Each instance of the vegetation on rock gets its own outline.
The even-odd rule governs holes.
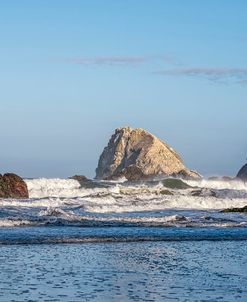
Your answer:
[[[186,189],[191,188],[191,186],[181,180],[182,179],[167,178],[166,180],[165,178],[162,182],[165,187],[173,189]]]

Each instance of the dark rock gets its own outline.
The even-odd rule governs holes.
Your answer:
[[[79,181],[80,184],[82,188],[90,189],[99,188],[108,188],[112,186],[112,184],[110,183],[104,182],[100,182],[92,180],[88,179],[90,180],[84,181]]]
[[[219,181],[222,179],[220,177],[216,176],[212,176],[208,178],[208,180],[215,181]]]
[[[239,179],[244,180],[242,181],[247,181],[247,164],[245,164],[239,171],[236,177]]]
[[[186,189],[191,188],[191,186],[181,180],[182,179],[167,178],[166,180],[165,178],[162,182],[165,187],[173,189]]]
[[[193,180],[195,179],[195,174],[197,174],[197,177],[196,178],[200,178],[200,176],[196,171],[192,171],[192,170],[188,172],[189,171],[184,169],[178,172],[179,173],[174,173],[169,176],[176,178],[181,178],[187,180],[185,179],[189,180]],[[193,175],[191,175],[191,172],[196,173]]]
[[[163,190],[162,191],[161,189],[160,194],[165,195],[175,195],[170,191],[165,189]]]
[[[191,193],[192,196],[199,197],[217,197],[217,196],[216,192],[210,189],[202,188],[203,189],[193,190]]]
[[[222,180],[227,182],[232,181],[235,179],[233,178],[228,176],[224,176],[223,175]]]
[[[201,196],[202,191],[200,188],[199,190],[195,190],[191,192],[191,195],[194,196],[198,197]]]
[[[235,180],[234,178],[227,176],[220,177],[218,176],[211,176],[213,177],[209,177],[208,180],[215,181],[224,181],[229,182]]]
[[[88,181],[88,178],[83,175],[75,175],[71,177],[69,177],[69,179],[73,179],[79,181],[79,182]]]
[[[129,181],[147,180],[150,177],[146,175],[145,175],[140,168],[134,165],[132,165],[123,169],[121,172],[113,174],[114,175],[108,178],[111,179],[118,179],[124,177]]]
[[[225,209],[220,212],[224,213],[228,213],[235,212],[243,213],[247,213],[247,206],[245,206],[241,208],[231,208]]]
[[[107,188],[112,185],[110,184],[105,182],[101,182],[90,179],[89,179],[83,175],[75,175],[71,177],[68,178],[70,179],[77,180],[80,184],[82,188],[90,189],[99,188]]]
[[[27,198],[29,197],[28,190],[27,186],[23,179],[15,174],[11,173],[6,173],[8,174],[0,175],[0,198]]]

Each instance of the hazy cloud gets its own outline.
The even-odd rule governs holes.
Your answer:
[[[147,62],[148,58],[147,57],[137,56],[96,56],[92,57],[73,57],[64,59],[65,61],[84,65],[107,65],[111,66],[116,65],[132,65],[141,64]]]
[[[82,56],[62,58],[55,58],[55,61],[56,60],[88,66],[125,66],[129,67],[134,66],[138,66],[142,64],[151,63],[158,63],[156,62],[176,65],[177,63],[175,59],[172,55],[168,55],[164,54],[164,55],[142,56]]]
[[[112,67],[116,66],[129,67],[137,67],[145,64],[154,69],[156,67],[161,69],[154,71],[151,73],[160,75],[167,76],[199,78],[204,79],[210,81],[214,83],[231,84],[240,84],[246,87],[247,83],[247,68],[214,67],[180,67],[184,65],[180,62],[173,56],[169,54],[160,54],[162,55],[139,56],[121,56],[123,55],[115,56],[79,56],[60,58],[56,58],[55,60],[81,65],[88,66],[107,66]],[[173,69],[164,69],[166,64],[167,65],[173,66]]]
[[[155,74],[163,75],[168,76],[183,76],[201,78],[217,83],[237,83],[242,84],[246,83],[247,79],[247,68],[219,68],[215,67],[211,68],[203,68],[197,67],[199,68],[183,68],[168,70],[161,70],[153,72]]]

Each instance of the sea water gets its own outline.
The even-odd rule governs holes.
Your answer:
[[[222,208],[247,206],[247,184],[235,181],[186,181],[191,187],[184,190],[168,189],[172,195],[165,195],[162,181],[148,183],[94,182],[80,183],[75,180],[59,179],[35,179],[26,181],[29,189],[30,199],[0,199],[0,301],[69,301],[73,302],[80,301],[247,301],[247,215],[243,213],[221,213]],[[194,196],[194,191],[200,189],[200,196]]]

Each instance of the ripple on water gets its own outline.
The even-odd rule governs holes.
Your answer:
[[[89,301],[211,301],[246,301],[247,297],[246,250],[246,241],[219,241],[215,242],[201,241],[199,242],[159,242],[113,243],[77,245],[73,244],[67,245],[37,245],[1,246],[0,261],[1,280],[0,285],[0,301],[62,301],[66,302]]]

